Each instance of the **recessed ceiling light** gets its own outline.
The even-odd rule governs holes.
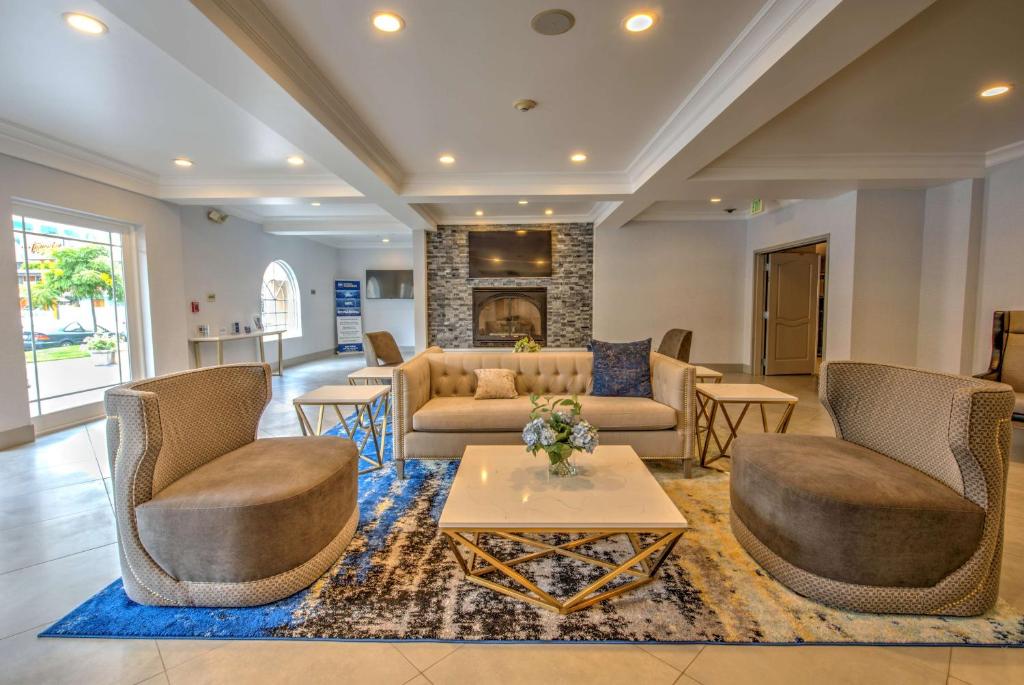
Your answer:
[[[311,202],[311,206],[317,207],[321,206],[321,203],[319,202],[313,201],[315,202]]]
[[[455,160],[454,156],[450,154],[443,154],[437,159],[440,163],[448,165],[453,164]]]
[[[549,216],[553,214],[553,209],[552,209],[549,208],[544,210],[545,215],[547,215]]]
[[[476,210],[475,213],[475,215],[479,217],[484,215],[484,214],[483,210]]]
[[[581,152],[578,152],[571,155],[570,159],[572,162],[579,163],[583,162],[587,160],[587,155]]]
[[[988,87],[979,93],[980,96],[986,98],[996,97],[1005,94],[1011,90],[1012,86],[1008,84],[999,84]]]
[[[174,158],[173,162],[177,167],[187,168],[192,167],[194,163],[189,159],[182,157]]]
[[[383,32],[392,33],[397,32],[403,29],[405,23],[402,17],[396,14],[389,12],[377,12],[372,17],[372,22],[375,28]]]
[[[286,161],[289,165],[296,166],[301,166],[304,164],[304,160],[301,156],[293,155],[288,157]]]
[[[522,199],[518,201],[518,205],[527,205],[529,201],[524,199]]]
[[[382,243],[389,243],[390,241],[390,239],[388,238],[383,238],[382,241]]]
[[[107,32],[108,28],[103,22],[89,15],[75,12],[68,12],[63,14],[64,21],[71,27],[80,32],[92,35],[99,35]]]
[[[723,199],[719,197],[713,197],[708,200],[712,203],[720,203]]]
[[[649,13],[638,13],[627,18],[625,22],[625,28],[631,32],[642,32],[652,27],[655,22],[655,18],[653,14]]]

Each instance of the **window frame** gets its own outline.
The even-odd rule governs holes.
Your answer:
[[[261,275],[259,290],[259,310],[265,333],[269,334],[281,329],[280,325],[271,326],[267,317],[268,313],[265,307],[265,303],[270,302],[278,303],[283,301],[286,306],[285,310],[284,339],[298,338],[302,336],[301,293],[297,277],[294,270],[286,260],[277,258],[268,263]],[[276,297],[274,293],[269,292],[267,275],[275,266],[284,274],[288,292],[285,298]],[[276,317],[281,313],[275,311],[271,314]]]

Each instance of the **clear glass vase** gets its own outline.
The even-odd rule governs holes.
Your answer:
[[[564,459],[549,463],[549,474],[558,477],[569,477],[577,475],[578,471],[573,458],[572,453],[570,456]]]

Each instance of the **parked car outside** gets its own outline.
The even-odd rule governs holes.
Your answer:
[[[68,323],[54,329],[35,332],[35,349],[43,349],[57,347],[69,347],[83,344],[85,339],[98,333],[103,334],[113,334],[113,332],[103,326],[99,326],[94,330],[76,321]],[[28,351],[32,350],[32,333],[23,330],[23,350]],[[123,342],[127,340],[127,336],[122,332],[118,337]]]

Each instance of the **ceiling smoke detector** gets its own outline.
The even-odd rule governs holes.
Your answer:
[[[531,21],[531,25],[534,30],[540,34],[548,36],[560,35],[565,33],[572,29],[575,23],[575,18],[573,14],[566,10],[560,9],[553,9],[539,12]]]
[[[527,112],[533,109],[537,106],[537,101],[530,99],[519,99],[514,104],[515,109],[521,112]]]

